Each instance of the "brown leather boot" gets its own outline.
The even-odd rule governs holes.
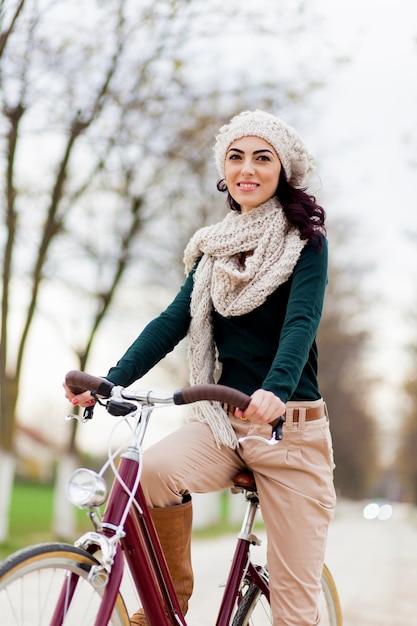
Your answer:
[[[192,503],[191,498],[186,502],[175,506],[160,508],[149,508],[173,582],[183,614],[187,612],[189,599],[192,593],[194,581],[191,560]],[[147,626],[147,621],[143,610],[139,609],[130,619],[131,626]]]
[[[146,618],[142,609],[139,609],[132,617],[131,615],[130,622],[131,626],[147,626],[148,624]]]

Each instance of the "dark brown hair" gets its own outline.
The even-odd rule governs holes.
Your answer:
[[[322,237],[326,235],[325,221],[326,217],[325,209],[318,205],[314,196],[306,193],[306,188],[294,188],[287,180],[284,170],[281,169],[276,195],[290,224],[298,228],[301,239],[306,239],[309,241],[315,241],[321,247]],[[242,207],[235,201],[228,191],[225,179],[221,179],[217,184],[217,189],[222,192],[227,192],[227,206],[232,210],[240,212]]]

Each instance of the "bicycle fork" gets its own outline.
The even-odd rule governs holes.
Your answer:
[[[123,555],[120,549],[117,549],[114,559],[110,577],[107,583],[105,592],[103,596],[106,600],[101,602],[95,623],[95,626],[97,626],[109,623],[118,594],[124,570],[124,562]],[[70,606],[79,580],[79,575],[72,573],[68,573],[67,581],[63,585],[53,616],[50,623],[51,626],[62,626],[65,622],[65,617]]]
[[[248,504],[246,512],[238,538],[228,578],[226,583],[224,592],[216,623],[216,626],[229,626],[231,617],[234,609],[239,598],[240,589],[245,579],[256,584],[262,591],[265,597],[269,599],[269,586],[262,575],[263,567],[254,565],[251,561],[250,554],[250,545],[260,545],[260,541],[252,531],[259,503],[259,499],[256,492],[252,493],[247,492],[246,497]]]

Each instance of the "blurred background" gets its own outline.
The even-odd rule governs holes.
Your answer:
[[[224,197],[217,192],[212,148],[215,131],[236,112],[256,108],[268,110],[295,126],[314,155],[317,166],[308,188],[327,211],[330,252],[329,286],[319,340],[321,389],[329,407],[336,462],[335,480],[342,514],[348,503],[367,521],[389,519],[387,505],[414,525],[414,507],[417,502],[417,330],[417,217],[415,191],[417,184],[417,24],[414,0],[281,0],[227,0],[0,0],[0,244],[2,275],[0,349],[0,542],[3,555],[45,533],[71,539],[81,523],[65,500],[62,487],[69,472],[80,463],[101,464],[113,422],[102,410],[91,424],[81,425],[63,420],[71,408],[63,397],[62,384],[65,372],[76,367],[103,376],[149,320],[168,304],[183,281],[182,251],[195,229],[220,220],[226,212]],[[139,384],[167,391],[187,384],[186,345],[181,345]],[[196,501],[196,528],[235,523],[224,493]],[[148,444],[185,420],[184,411],[165,409],[158,414],[147,437]]]

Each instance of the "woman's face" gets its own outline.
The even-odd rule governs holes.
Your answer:
[[[275,150],[267,141],[255,136],[247,136],[236,140],[230,145],[226,153],[225,168],[225,179],[229,193],[240,206],[243,213],[261,205],[275,195],[281,170],[281,163]]]

